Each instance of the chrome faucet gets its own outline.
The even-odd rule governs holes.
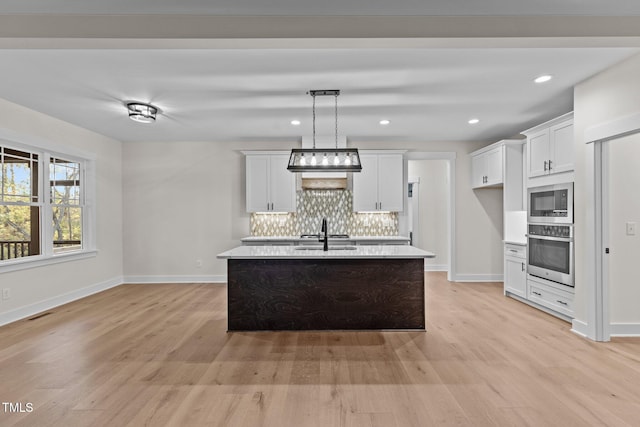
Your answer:
[[[323,218],[322,221],[321,229],[320,233],[321,237],[319,237],[319,241],[324,243],[323,244],[323,251],[328,251],[328,229],[327,222],[326,218]]]

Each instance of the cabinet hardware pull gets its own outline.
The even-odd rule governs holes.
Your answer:
[[[267,202],[267,211],[271,210],[270,209],[270,204],[271,203]]]
[[[567,306],[568,304],[569,303],[559,300],[557,300],[557,302],[563,305]]]
[[[538,296],[542,296],[542,294],[535,291],[532,291],[533,294]]]
[[[382,202],[379,202],[380,210],[382,210]]]
[[[544,171],[545,171],[549,170],[547,168],[547,161],[544,161]]]
[[[512,249],[510,249],[510,252],[516,253],[519,251]]]
[[[549,171],[551,171],[552,167],[552,161],[550,160],[549,159],[548,164]]]
[[[520,270],[524,272],[525,270],[525,265],[526,264],[522,263],[521,262],[522,270]]]

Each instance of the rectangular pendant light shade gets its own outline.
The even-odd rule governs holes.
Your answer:
[[[332,148],[330,149],[292,149],[287,169],[292,172],[360,172],[362,168],[359,155],[358,150],[353,148]]]

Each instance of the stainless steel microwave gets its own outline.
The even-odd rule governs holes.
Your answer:
[[[574,220],[573,205],[573,183],[560,184],[529,188],[528,191],[528,223],[550,223],[573,224]]]

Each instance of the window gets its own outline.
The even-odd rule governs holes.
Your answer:
[[[93,248],[90,231],[94,226],[93,218],[88,214],[91,210],[87,204],[86,186],[88,165],[93,163],[89,160],[42,150],[12,147],[0,141],[1,186],[0,191],[0,266],[37,259],[49,259],[63,255],[82,253]]]
[[[38,189],[39,159],[38,154],[0,146],[1,183],[0,198],[0,260],[4,260],[36,255],[40,255],[40,222],[41,202]]]
[[[82,249],[82,211],[80,177],[80,163],[57,158],[50,158],[50,181],[49,186],[51,194],[53,245],[54,253]]]

